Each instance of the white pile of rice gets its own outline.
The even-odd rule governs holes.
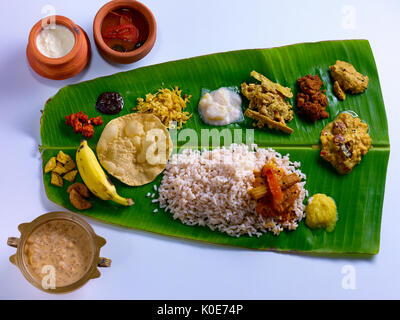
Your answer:
[[[158,200],[161,208],[171,212],[174,218],[181,220],[184,224],[206,226],[213,230],[218,230],[237,237],[246,234],[250,236],[259,236],[268,231],[278,234],[285,228],[292,230],[296,229],[300,220],[304,217],[304,206],[303,201],[308,192],[304,188],[306,176],[298,169],[300,162],[290,162],[288,155],[283,157],[272,149],[262,149],[253,144],[251,152],[246,145],[231,144],[230,148],[221,148],[202,152],[186,149],[180,154],[174,154],[167,165],[160,187]],[[260,170],[267,160],[275,159],[277,165],[289,173],[295,172],[303,181],[298,184],[301,193],[295,203],[295,212],[296,216],[293,221],[281,225],[271,218],[264,218],[255,212],[256,202],[248,195],[247,191],[252,188],[254,177],[253,170]]]

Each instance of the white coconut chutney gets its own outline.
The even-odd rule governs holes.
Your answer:
[[[243,116],[241,105],[241,98],[239,94],[232,90],[228,88],[223,87],[209,93],[205,93],[200,100],[198,108],[201,116],[204,122],[208,124],[213,125],[220,126],[225,125],[242,120]]]
[[[75,42],[75,37],[73,33],[66,27],[57,23],[55,26],[47,27],[42,30],[37,37],[36,42],[37,47],[40,52],[44,55],[51,58],[60,58],[66,55],[71,51],[74,46]]]

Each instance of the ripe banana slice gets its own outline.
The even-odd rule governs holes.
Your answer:
[[[115,186],[107,176],[98,161],[92,149],[88,145],[86,140],[82,140],[76,154],[76,162],[81,177],[85,184],[92,193],[103,200],[110,200],[125,206],[130,206],[135,203],[130,199],[124,198],[118,195]]]

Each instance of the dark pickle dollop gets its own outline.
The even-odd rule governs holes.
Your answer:
[[[117,114],[123,109],[124,103],[122,96],[118,93],[114,92],[103,92],[98,98],[95,106],[98,111],[104,114],[113,115]]]

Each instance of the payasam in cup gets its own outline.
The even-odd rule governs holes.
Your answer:
[[[151,182],[165,169],[168,159],[172,152],[173,144],[169,133],[167,129],[157,117],[151,114],[145,114],[133,113],[114,119],[108,123],[102,133],[97,145],[97,152],[98,158],[103,167],[113,176],[122,182],[130,186],[140,186]]]
[[[105,239],[97,235],[89,224],[78,216],[68,212],[50,212],[39,217],[29,223],[19,224],[18,229],[21,233],[20,238],[10,237],[7,244],[17,248],[17,253],[10,257],[10,261],[17,266],[28,281],[37,288],[49,293],[66,293],[77,289],[92,279],[100,277],[100,273],[97,267],[110,267],[111,260],[99,257],[101,247],[105,245]]]

